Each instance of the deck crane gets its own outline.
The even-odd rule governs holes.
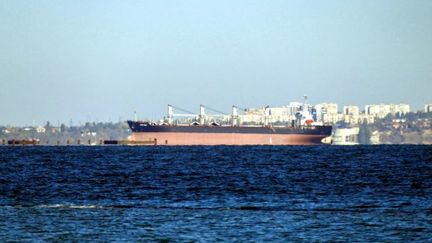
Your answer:
[[[217,114],[213,114],[210,116],[215,117],[225,117],[230,115],[224,112],[201,104],[200,106],[200,110],[199,114],[196,114],[190,111],[168,104],[168,109],[167,124],[172,125],[174,116],[175,117],[189,117],[198,118],[199,122],[199,124],[205,124],[206,122],[207,115],[206,114],[206,110],[209,110]],[[231,121],[233,126],[239,125],[239,119],[238,112],[239,110],[244,111],[246,111],[246,109],[240,107],[233,104],[232,108]],[[174,110],[179,111],[184,113],[175,113]]]
[[[226,113],[210,107],[204,105],[200,105],[200,107],[210,110],[216,113],[218,113],[218,115],[212,115],[215,116],[227,116],[227,115]]]
[[[213,114],[210,116],[217,117],[222,117],[229,116],[226,113],[218,110],[201,104],[200,106],[200,110],[199,119],[200,124],[204,124],[206,118],[205,109],[207,109],[214,112],[214,113],[218,113],[217,114]],[[214,122],[212,122],[216,124],[218,123]]]
[[[245,111],[247,110],[245,109],[235,105],[233,105],[232,108],[231,121],[231,125],[234,126],[238,126],[240,122],[239,119],[238,110]]]
[[[194,114],[194,113],[184,109],[168,104],[168,114],[167,118],[169,126],[170,125],[172,125],[173,119],[175,117],[195,117],[195,118],[199,115]],[[174,109],[178,110],[185,113],[174,113]]]

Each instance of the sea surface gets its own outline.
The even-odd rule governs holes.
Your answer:
[[[114,241],[209,242],[218,241],[239,242],[260,241],[271,242],[308,241],[404,242],[411,241],[430,242],[432,238],[432,146],[400,146],[203,146],[179,147],[151,146],[147,147],[107,146],[56,146],[0,147],[0,241]]]

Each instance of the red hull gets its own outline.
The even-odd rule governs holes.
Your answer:
[[[133,133],[129,138],[130,141],[155,141],[154,144],[161,145],[307,145],[322,144],[321,140],[327,136],[324,135],[289,134],[251,134],[229,133],[182,133],[174,132],[176,133],[162,132],[150,133],[144,132],[146,133]]]

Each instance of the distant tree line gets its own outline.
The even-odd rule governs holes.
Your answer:
[[[376,120],[375,122],[370,124],[364,123],[360,126],[360,132],[359,137],[363,137],[361,143],[368,144],[369,139],[374,131],[378,132],[380,137],[380,143],[389,144],[432,144],[432,113],[418,112],[411,112],[406,114],[394,114],[396,115],[389,114],[384,118]]]
[[[81,126],[69,126],[62,124],[59,126],[52,126],[49,120],[43,127],[12,127],[0,126],[0,140],[27,140],[34,139],[39,140],[41,144],[54,144],[58,142],[65,145],[68,141],[72,144],[76,144],[79,140],[82,143],[88,143],[89,140],[92,143],[97,143],[102,140],[125,140],[130,134],[130,130],[127,123],[121,122],[116,123],[106,122],[87,122]]]

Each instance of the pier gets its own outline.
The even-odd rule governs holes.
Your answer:
[[[86,140],[88,141],[83,142],[79,139],[75,140],[71,140],[69,139],[65,141],[58,140],[52,141],[43,141],[35,139],[14,139],[10,140],[0,139],[0,146],[99,146],[104,145],[111,146],[120,145],[118,146],[125,145],[158,145],[157,139],[151,139],[143,141],[116,140],[100,140],[96,142],[91,140]]]

